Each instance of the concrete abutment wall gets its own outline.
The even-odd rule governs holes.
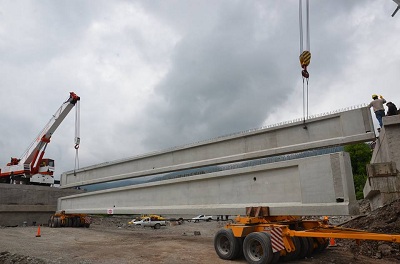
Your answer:
[[[54,214],[57,209],[57,199],[64,196],[81,193],[81,190],[69,189],[61,189],[52,187],[29,185],[0,184],[0,226],[23,226],[25,221],[27,225],[34,225],[32,224],[40,225],[47,224],[48,220],[52,214]]]
[[[379,136],[376,140],[373,154],[371,161],[367,168],[368,178],[363,190],[364,197],[370,201],[371,210],[373,210],[390,203],[395,200],[400,199],[400,119],[400,115],[396,115],[394,116],[387,116],[383,118],[384,127],[382,128]]]

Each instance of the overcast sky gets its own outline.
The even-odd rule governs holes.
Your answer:
[[[184,0],[124,1],[44,0],[38,1],[0,0],[0,99],[0,161],[4,167],[11,157],[20,157],[72,91],[81,96],[81,146],[79,150],[80,167],[116,160],[293,119],[303,117],[302,83],[300,63],[299,10],[299,0],[242,0],[192,1]],[[322,0],[310,2],[310,40],[312,58],[309,68],[309,114],[316,114],[370,102],[372,93],[380,94],[400,107],[400,14],[390,17],[397,5],[391,0]],[[74,145],[75,115],[73,109],[54,134],[45,155],[56,160],[56,179],[64,171],[74,170]]]

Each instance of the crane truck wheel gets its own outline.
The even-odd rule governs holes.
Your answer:
[[[214,238],[214,247],[218,256],[222,259],[227,260],[233,260],[239,258],[242,253],[242,240],[243,239],[234,237],[233,232],[231,229],[220,229],[216,234]]]
[[[247,262],[251,264],[270,264],[272,261],[273,255],[270,236],[268,233],[262,232],[253,232],[246,236],[243,243],[243,250],[244,256]]]
[[[161,226],[158,222],[156,225],[155,223],[154,229],[160,229]]]

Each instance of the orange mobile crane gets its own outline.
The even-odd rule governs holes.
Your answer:
[[[80,97],[73,92],[70,92],[69,98],[66,100],[52,117],[38,136],[31,144],[22,156],[21,158],[11,158],[11,161],[4,167],[0,168],[0,182],[16,184],[22,183],[27,184],[35,184],[50,185],[54,184],[54,179],[53,175],[55,167],[53,159],[43,158],[47,145],[50,141],[52,135],[73,107],[80,101]],[[78,149],[80,141],[79,135],[75,134],[75,149]],[[77,119],[79,116],[78,112],[80,107],[77,107]]]

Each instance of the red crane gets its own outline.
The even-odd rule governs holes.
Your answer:
[[[50,185],[54,184],[54,179],[53,175],[55,167],[53,159],[43,158],[47,146],[50,141],[51,137],[56,130],[74,106],[77,105],[76,109],[77,113],[76,114],[75,145],[75,149],[78,149],[80,141],[79,134],[79,129],[77,129],[79,122],[79,105],[80,97],[73,92],[70,92],[69,98],[61,106],[52,117],[37,137],[31,144],[22,156],[21,158],[11,158],[11,161],[4,167],[0,169],[0,182],[7,183],[13,183],[17,184],[21,183],[28,184],[39,184]]]

